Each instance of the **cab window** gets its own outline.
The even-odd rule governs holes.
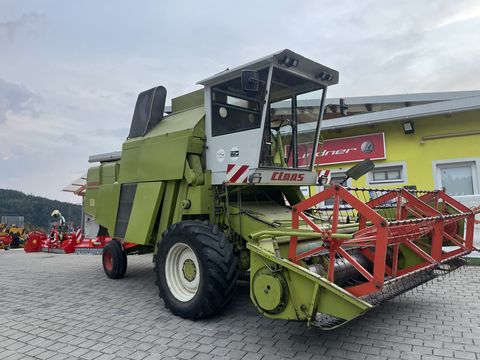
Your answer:
[[[315,153],[313,147],[315,141],[316,131],[302,131],[304,126],[317,127],[322,104],[323,87],[316,82],[278,68],[274,68],[270,92],[266,122],[263,134],[262,149],[260,159],[260,166],[267,168],[303,168],[312,169],[312,160]]]
[[[259,71],[260,87],[260,91],[253,93],[249,93],[242,90],[240,77],[231,80],[216,86],[212,88],[212,136],[216,136],[248,130],[261,127],[261,120],[263,105],[263,101],[265,94],[265,89],[268,73],[268,69]]]

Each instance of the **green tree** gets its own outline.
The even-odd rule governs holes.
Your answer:
[[[69,223],[73,222],[74,226],[80,226],[82,209],[80,205],[73,204],[66,202],[62,202],[28,194],[14,190],[0,189],[0,216],[13,215],[24,216],[26,226],[33,228],[43,228],[48,229],[49,225],[51,212],[57,208]]]

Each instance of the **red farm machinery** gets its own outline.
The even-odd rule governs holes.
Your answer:
[[[5,224],[0,224],[0,249],[9,250],[13,240],[12,236],[11,236],[4,225]]]
[[[340,286],[350,294],[363,299],[373,306],[432,279],[441,274],[451,271],[464,264],[461,258],[473,250],[473,233],[474,215],[471,210],[442,191],[433,191],[344,187],[338,184],[333,184],[328,189],[292,207],[292,231],[302,228],[301,223],[309,227],[318,239],[318,244],[303,248],[298,236],[292,235],[289,242],[289,260],[298,264],[305,260],[313,272],[321,274],[331,282]],[[328,208],[322,208],[321,204],[329,200],[334,204]]]
[[[82,231],[80,228],[73,232],[67,225],[63,216],[58,210],[54,210],[51,215],[51,227],[49,233],[44,233],[40,231],[33,231],[28,233],[24,246],[24,252],[49,252],[54,253],[67,254],[75,252],[75,248],[80,242],[83,236]]]

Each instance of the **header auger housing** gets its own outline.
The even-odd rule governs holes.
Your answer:
[[[123,144],[121,156],[95,156],[100,165],[89,168],[84,210],[99,223],[99,235],[113,237],[102,253],[105,273],[113,279],[125,275],[127,258],[123,243],[127,242],[154,249],[155,271],[161,297],[174,314],[194,319],[212,315],[227,305],[233,295],[239,273],[249,272],[251,299],[259,311],[271,318],[299,320],[325,328],[335,327],[372,309],[376,304],[433,278],[440,272],[450,271],[461,265],[459,258],[472,250],[474,213],[441,191],[410,191],[403,189],[371,189],[349,188],[334,184],[306,200],[299,187],[323,184],[316,171],[318,142],[327,87],[338,82],[338,72],[288,50],[284,50],[241,67],[228,70],[202,81],[203,89],[172,100],[172,113],[164,117],[166,90],[162,86],[143,92],[138,98],[128,139]],[[312,106],[299,112],[297,104],[301,98],[311,99]],[[299,131],[302,123],[311,123],[312,132]],[[356,169],[368,171],[371,161]]]

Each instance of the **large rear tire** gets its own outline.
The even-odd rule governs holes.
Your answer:
[[[111,241],[107,243],[103,249],[102,258],[103,267],[106,275],[112,279],[119,279],[125,276],[127,265],[127,255],[119,241],[115,240],[111,240]]]
[[[225,235],[218,227],[197,221],[185,221],[172,225],[163,235],[163,239],[158,243],[155,258],[155,272],[160,294],[166,306],[174,314],[185,318],[194,319],[204,318],[216,314],[231,300],[235,292],[238,275],[238,268],[237,259],[234,254],[232,244],[227,240]]]

